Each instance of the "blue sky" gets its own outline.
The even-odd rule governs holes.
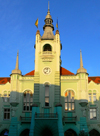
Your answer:
[[[80,65],[80,49],[82,50],[83,64],[84,68],[86,68],[88,73],[89,73],[89,76],[100,76],[100,0],[49,0],[50,4],[50,12],[53,20],[53,24],[55,28],[54,33],[55,35],[57,16],[58,18],[58,24],[62,46],[61,56],[62,62],[62,67],[66,68],[67,69],[76,74],[76,72]],[[37,18],[39,18],[39,28],[41,36],[43,33],[43,28],[45,16],[47,15],[48,4],[48,0],[0,0],[0,59],[0,65],[1,63],[0,72],[0,77],[8,77],[12,73],[11,72],[15,67],[16,60],[17,50],[19,50],[19,68],[22,72],[23,75],[33,70],[34,68],[35,51],[34,47],[35,41],[35,36],[37,29],[35,25],[34,24]]]

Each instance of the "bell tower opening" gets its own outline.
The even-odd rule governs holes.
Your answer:
[[[52,48],[50,44],[45,44],[43,47],[43,51],[52,51]]]

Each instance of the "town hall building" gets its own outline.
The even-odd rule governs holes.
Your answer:
[[[0,80],[0,136],[77,136],[83,132],[89,136],[100,136],[100,81],[100,77],[89,77],[87,70],[83,67],[82,54],[80,50],[80,66],[77,70],[77,73],[73,73],[66,69],[61,66],[61,55],[62,43],[61,45],[59,30],[57,29],[55,35],[53,32],[54,28],[53,24],[53,20],[50,14],[49,8],[45,19],[45,23],[43,27],[44,32],[42,36],[38,29],[36,33],[35,48],[35,68],[30,72],[24,75],[22,73],[19,69],[19,53],[17,53],[16,64],[15,69],[11,71],[10,77],[5,78],[1,77]]]

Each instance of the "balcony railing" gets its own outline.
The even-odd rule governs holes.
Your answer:
[[[31,122],[31,117],[21,117],[20,115],[20,121],[23,122]]]
[[[63,122],[66,123],[76,123],[77,119],[77,116],[73,117],[63,117]]]
[[[35,113],[35,119],[48,119],[46,118],[51,119],[58,119],[58,114],[56,113]]]
[[[43,51],[43,54],[52,54],[52,51]]]

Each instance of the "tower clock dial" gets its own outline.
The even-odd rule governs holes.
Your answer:
[[[46,74],[50,74],[51,70],[49,67],[45,67],[43,70],[43,73]]]

